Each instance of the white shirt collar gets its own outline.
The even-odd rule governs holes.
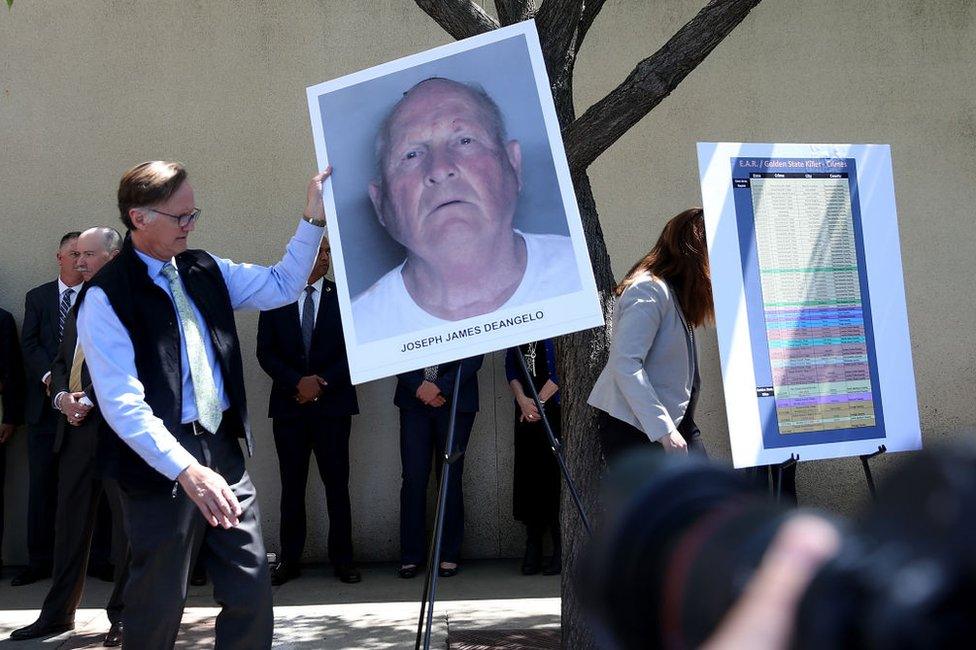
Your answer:
[[[316,282],[311,285],[315,288],[315,290],[319,295],[322,293],[324,281],[324,276],[316,281]]]
[[[74,290],[75,295],[79,292],[85,282],[82,282],[73,286],[66,285],[59,276],[57,281],[59,290],[58,293],[59,296],[63,294],[65,290],[70,289]]]

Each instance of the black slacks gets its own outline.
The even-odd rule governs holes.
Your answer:
[[[82,596],[96,521],[103,496],[107,497],[113,516],[113,530],[123,530],[123,525],[119,490],[114,480],[99,478],[96,466],[96,456],[98,432],[96,427],[67,427],[59,455],[59,475],[52,584],[45,599],[39,619],[52,624],[73,621]],[[122,594],[127,577],[128,559],[128,542],[123,540],[125,555],[116,562],[115,585],[106,609],[110,623],[121,621],[123,606]]]
[[[630,450],[638,447],[649,446],[656,448],[661,448],[660,443],[652,442],[643,431],[627,423],[601,411],[599,415],[599,429],[604,455],[608,463],[612,463],[614,459]],[[701,439],[700,431],[687,416],[678,429],[687,444],[689,453],[695,454],[706,455],[705,447]]]
[[[449,422],[449,408],[445,406],[434,410],[414,410],[400,409],[400,449],[402,468],[402,482],[400,498],[400,543],[402,564],[424,564],[426,557],[425,539],[426,523],[427,487],[433,459],[436,455],[436,475],[439,481]],[[460,556],[463,534],[464,515],[462,481],[464,460],[463,456],[452,465],[448,482],[446,507],[440,559],[445,562],[457,562]],[[455,419],[454,449],[464,451],[467,446],[476,413],[459,413]]]
[[[28,430],[28,461],[29,469],[27,541],[29,566],[39,570],[49,571],[53,565],[55,520],[57,505],[58,479],[58,464],[57,455],[53,450],[56,426],[53,410],[45,403],[45,410],[51,412],[43,415],[40,423],[30,426]]]
[[[314,453],[320,476],[326,491],[326,504],[329,518],[328,555],[333,565],[348,564],[353,561],[351,511],[348,483],[349,479],[349,442],[352,416],[323,416],[315,413],[292,418],[274,418],[273,423],[274,440],[278,458],[281,481],[281,516],[280,529],[281,559],[290,563],[300,563],[306,539],[306,495],[310,456]]]
[[[177,439],[198,461],[223,475],[243,508],[238,526],[228,529],[210,526],[182,488],[141,490],[122,489],[122,502],[131,548],[130,574],[124,595],[125,608],[123,614],[126,647],[151,650],[172,648],[176,640],[184,607],[192,559],[201,545],[206,546],[206,568],[213,585],[213,597],[221,607],[216,623],[215,648],[241,650],[270,648],[273,634],[272,598],[269,571],[261,530],[255,489],[246,471],[240,444],[227,422],[232,416],[226,411],[218,434],[195,436],[185,428]]]

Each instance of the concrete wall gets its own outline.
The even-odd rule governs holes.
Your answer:
[[[155,2],[16,0],[12,10],[0,10],[0,305],[22,318],[24,292],[53,277],[55,241],[66,230],[116,222],[114,193],[120,173],[130,165],[148,158],[178,159],[188,164],[204,214],[192,243],[239,260],[273,263],[294,228],[314,162],[304,87],[450,41],[410,0],[257,2]],[[768,0],[670,97],[592,166],[591,177],[617,275],[648,248],[666,218],[700,199],[694,145],[699,140],[891,143],[920,408],[926,444],[961,436],[976,423],[976,285],[969,278],[976,247],[970,207],[976,204],[976,74],[976,6],[969,0],[818,0],[803,3]],[[520,529],[510,516],[511,407],[499,356],[481,370],[483,410],[472,437],[465,477],[468,523],[465,552],[469,556],[512,556],[520,553]],[[354,421],[351,483],[357,552],[362,559],[392,559],[397,555],[398,442],[390,379],[360,387],[363,414]],[[601,97],[698,10],[701,0],[621,1],[607,4],[580,54],[575,87],[580,111]],[[259,454],[249,464],[260,493],[269,547],[276,548],[278,477],[266,407],[269,382],[254,360],[255,313],[238,317]],[[799,484],[804,501],[850,511],[865,491],[856,459],[802,465]],[[20,431],[8,450],[6,562],[25,561],[26,435]],[[701,336],[704,386],[700,422],[713,454],[728,457],[727,431],[714,331]],[[326,523],[322,488],[310,486],[308,559],[324,559]],[[895,459],[878,459],[882,473]]]

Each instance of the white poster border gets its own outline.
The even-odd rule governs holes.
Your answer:
[[[717,330],[733,464],[737,468],[781,463],[796,455],[802,461],[874,454],[883,445],[888,452],[919,450],[922,445],[904,287],[890,149],[889,145],[720,143],[700,142],[697,148],[717,324]],[[851,158],[855,160],[867,279],[874,330],[881,402],[884,410],[885,437],[849,441],[765,448],[762,436],[751,341],[745,303],[745,290],[732,188],[732,157],[774,158]]]

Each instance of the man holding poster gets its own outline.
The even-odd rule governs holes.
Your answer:
[[[581,287],[570,237],[561,235],[523,233],[513,227],[521,181],[522,152],[518,140],[507,140],[502,115],[496,103],[481,89],[447,79],[429,78],[414,85],[393,108],[380,127],[375,140],[378,175],[369,185],[369,195],[379,220],[391,237],[406,248],[407,258],[352,301],[358,339],[362,343],[576,291]]]

